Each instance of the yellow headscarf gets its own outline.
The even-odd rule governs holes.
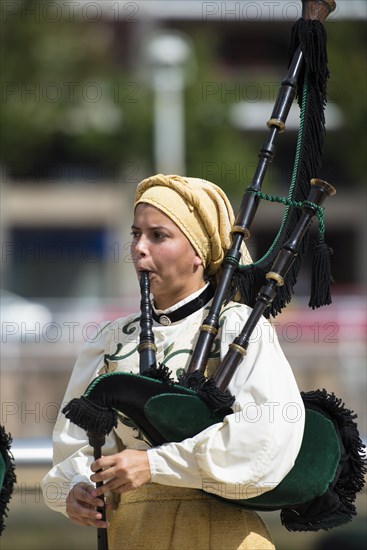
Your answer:
[[[234,216],[232,208],[226,195],[221,188],[210,182],[199,178],[183,177],[176,175],[166,175],[158,174],[142,181],[137,188],[134,204],[134,208],[141,203],[147,203],[159,209],[177,225],[190,242],[203,263],[208,275],[213,275],[219,268],[226,252],[231,247],[231,238],[230,234],[234,221]],[[243,244],[242,255],[242,263],[246,264],[251,263],[251,257]]]

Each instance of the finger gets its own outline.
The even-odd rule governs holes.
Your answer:
[[[93,508],[87,507],[81,504],[75,503],[72,505],[67,506],[67,513],[70,518],[76,519],[83,522],[87,525],[93,525],[103,519],[101,511]]]
[[[112,455],[108,456],[102,457],[98,459],[91,464],[91,471],[96,472],[103,469],[108,468],[114,465],[115,464],[115,460]]]
[[[122,484],[122,481],[117,478],[113,478],[115,479],[109,481],[108,483],[104,484],[97,488],[92,493],[94,497],[105,495],[110,492],[112,491],[116,491],[118,487]]]
[[[117,473],[117,470],[114,465],[95,473],[90,476],[90,480],[94,483],[103,482],[105,482],[115,477]],[[123,472],[119,471],[119,476],[121,476]]]
[[[82,500],[82,499],[79,500],[93,507],[98,507],[98,508],[106,506],[105,505],[105,503],[103,499],[97,497],[100,496],[101,496],[102,493],[98,494],[99,495],[92,494],[87,498]]]
[[[100,507],[104,506],[104,501],[95,497],[97,496],[93,494],[94,488],[92,485],[87,487],[78,487],[73,493],[70,500],[78,502],[82,502],[88,504],[89,506]]]

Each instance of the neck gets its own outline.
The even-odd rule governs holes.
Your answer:
[[[186,298],[192,294],[196,292],[205,287],[206,283],[205,281],[202,281],[200,286],[195,286],[191,289],[189,291],[186,289],[180,293],[175,292],[174,296],[160,296],[158,297],[154,295],[154,304],[156,309],[163,311],[173,306]]]

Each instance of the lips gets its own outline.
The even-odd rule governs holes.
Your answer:
[[[142,272],[147,272],[149,275],[150,278],[151,276],[154,272],[151,270],[147,268],[145,268],[139,267],[137,271],[138,271],[139,275]]]

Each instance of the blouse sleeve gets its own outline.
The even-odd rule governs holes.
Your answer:
[[[152,481],[166,485],[200,488],[228,499],[243,499],[255,497],[279,484],[293,466],[302,442],[305,415],[303,402],[291,369],[279,345],[275,331],[270,322],[262,318],[252,336],[247,353],[232,379],[229,389],[236,398],[232,414],[225,417],[223,421],[207,428],[200,433],[179,443],[170,443],[148,450]],[[222,331],[221,356],[224,357],[229,345],[240,331],[249,313],[247,305],[233,309],[226,319]]]
[[[90,465],[93,461],[93,449],[89,446],[85,431],[72,423],[60,412],[53,431],[53,467],[43,479],[41,484],[45,503],[52,509],[66,514],[65,508],[67,495],[75,484],[82,481],[90,483]],[[75,365],[60,409],[72,399],[81,396],[85,391],[90,381],[96,377],[104,364],[105,343],[110,323],[105,323],[85,345]],[[106,440],[104,450],[105,454],[112,454],[118,451],[116,438],[113,430]]]

